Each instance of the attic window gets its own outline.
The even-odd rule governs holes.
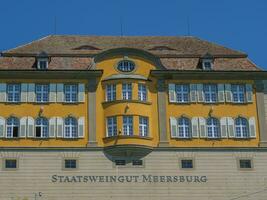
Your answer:
[[[48,69],[48,58],[38,58],[37,61],[37,69],[42,70]]]
[[[212,70],[213,68],[213,63],[211,59],[203,59],[202,62],[202,69],[205,70]]]
[[[167,50],[176,50],[166,46],[155,46],[155,47],[148,49],[151,50],[160,50],[158,51]]]
[[[73,49],[74,50],[101,50],[98,48],[93,46],[87,45],[82,45],[84,46],[80,46]]]

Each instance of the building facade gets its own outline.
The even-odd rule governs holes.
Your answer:
[[[267,94],[267,74],[254,64],[244,53],[193,37],[149,37],[71,36],[53,35],[10,50],[2,52],[0,59],[0,158],[0,199],[47,199],[51,200],[66,199],[183,199],[241,200],[250,199],[265,200],[267,196]]]

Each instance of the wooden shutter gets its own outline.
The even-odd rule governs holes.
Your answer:
[[[231,84],[225,84],[225,92],[226,102],[232,102],[232,97]]]
[[[218,102],[224,102],[225,101],[224,88],[224,84],[219,84],[217,85],[218,89]]]
[[[227,124],[227,117],[223,117],[220,119],[221,133],[221,137],[223,138],[227,138],[228,137]]]
[[[49,119],[49,137],[52,138],[56,136],[56,117],[53,117]]]
[[[85,118],[84,117],[80,117],[78,120],[78,136],[79,138],[83,138],[84,137],[85,127]]]
[[[198,121],[198,117],[194,117],[191,119],[192,131],[192,137],[195,138],[199,138],[199,134]]]
[[[255,117],[250,117],[249,120],[249,133],[251,138],[256,138],[256,130]]]
[[[175,84],[169,84],[169,102],[176,102],[176,95],[175,88]]]
[[[198,118],[199,122],[199,131],[200,129],[199,133],[200,131],[200,136],[201,138],[205,138],[207,134],[206,133],[206,119],[202,117],[200,117]]]
[[[21,86],[21,102],[27,102],[27,98],[28,84],[26,83],[22,83]]]
[[[64,102],[64,84],[60,83],[58,84],[57,85],[57,102]]]
[[[227,126],[228,134],[229,138],[234,138],[235,136],[235,129],[234,131],[235,127],[234,129],[235,126],[234,125],[235,123],[233,118],[229,117],[227,117]]]
[[[81,83],[83,84],[79,84],[78,87],[78,101],[80,102],[84,102],[85,100],[85,84]]]
[[[5,136],[5,132],[6,134],[5,129],[5,118],[1,117],[0,118],[0,138],[4,138]]]
[[[57,97],[56,94],[56,86],[58,85],[54,84],[49,84],[49,102],[56,102],[57,99],[55,98]]]
[[[30,83],[29,85],[28,83],[28,102],[35,102],[35,84],[34,83]]]
[[[249,101],[249,103],[253,102],[253,91],[252,84],[246,84],[246,99],[248,103]]]
[[[178,137],[178,133],[177,120],[175,117],[170,117],[170,123],[171,137],[173,138],[177,138]]]
[[[55,118],[57,119],[57,124],[56,122],[57,126],[57,136],[58,138],[62,138],[63,136],[64,129],[63,131],[64,127],[64,122],[62,118],[60,117]]]
[[[192,102],[196,102],[197,100],[197,84],[190,84],[190,101]]]
[[[27,128],[27,117],[22,117],[20,120],[20,132],[19,130],[20,137],[24,138],[25,136],[26,138]]]
[[[203,84],[197,84],[197,90],[198,102],[204,102],[204,95],[203,88]]]
[[[0,83],[0,102],[6,102],[6,83]]]
[[[27,136],[30,138],[35,136],[35,133],[34,128],[35,130],[34,123],[34,119],[32,117],[28,117],[27,120],[27,134],[28,132]]]

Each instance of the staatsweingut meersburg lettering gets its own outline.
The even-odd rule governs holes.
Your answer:
[[[75,175],[71,176],[57,175],[52,175],[50,180],[54,183],[132,183],[130,182],[137,183],[204,183],[208,181],[208,180],[207,176],[174,176],[142,175],[130,175],[108,176],[97,176]]]

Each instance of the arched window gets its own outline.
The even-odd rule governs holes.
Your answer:
[[[247,138],[249,136],[248,129],[248,123],[247,119],[246,119],[242,117],[239,117],[235,119],[235,127],[236,137],[239,138]]]
[[[213,117],[211,117],[207,119],[207,134],[209,138],[219,138],[220,136],[220,127],[219,120]]]
[[[65,119],[65,123],[64,125],[65,129],[64,134],[65,134],[64,137],[67,138],[77,138],[78,136],[78,130],[77,121],[76,119],[72,117],[69,117]]]
[[[19,137],[19,120],[15,117],[11,117],[7,119],[7,138]]]
[[[127,60],[123,60],[119,62],[117,66],[117,69],[122,72],[131,72],[135,69],[135,65],[134,62]]]
[[[189,138],[190,136],[190,120],[188,118],[182,117],[178,119],[178,130],[179,138]]]
[[[36,137],[39,137],[44,138],[48,137],[48,121],[47,119],[43,117],[40,117],[36,119],[35,125],[35,129]]]

